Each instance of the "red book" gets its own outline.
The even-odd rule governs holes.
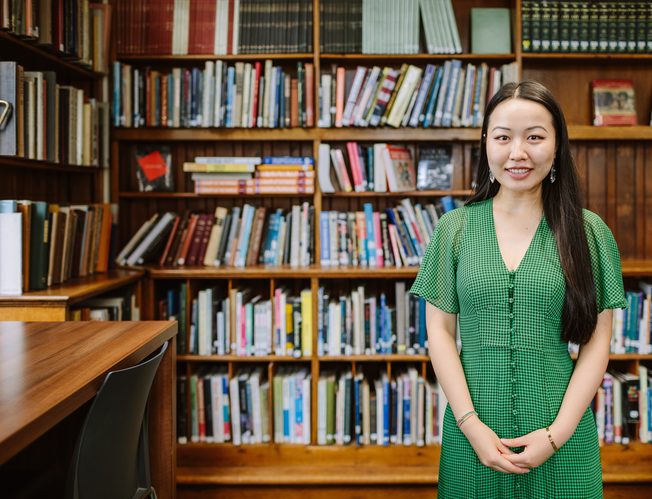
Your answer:
[[[637,121],[634,86],[632,80],[618,79],[605,79],[601,80],[593,80],[591,83],[593,95],[593,125],[598,126],[623,125],[636,125]]]
[[[305,63],[305,72],[306,112],[306,127],[314,127],[314,65],[311,63]]]
[[[252,127],[256,127],[257,125],[259,89],[262,67],[261,61],[257,61],[254,65],[254,78],[253,85],[254,89],[253,91],[252,114]]]
[[[169,235],[168,240],[165,247],[161,257],[159,261],[159,265],[163,266],[171,249],[173,242],[176,237],[178,228],[180,223],[181,217],[177,215],[173,223],[172,229]]]

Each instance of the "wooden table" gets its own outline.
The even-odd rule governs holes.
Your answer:
[[[172,340],[156,374],[150,397],[150,452],[153,483],[160,498],[170,498],[175,496],[176,431],[175,414],[175,375],[177,322],[172,321],[144,322],[0,322],[0,464],[4,463],[90,400],[97,392],[107,372],[136,364],[155,351],[166,341]]]

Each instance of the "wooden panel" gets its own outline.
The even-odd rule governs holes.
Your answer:
[[[397,487],[387,486],[374,487],[370,486],[363,487],[359,486],[289,487],[225,487],[197,488],[185,486],[178,487],[177,495],[178,499],[240,499],[244,497],[251,499],[266,499],[280,497],[287,499],[304,499],[308,497],[313,499],[374,499],[381,497],[390,497],[394,499],[437,499],[437,487],[427,486],[414,486],[402,485]],[[604,490],[604,499],[648,499],[652,494],[652,486],[644,485],[605,485]]]
[[[650,118],[649,113],[652,102],[652,73],[649,69],[649,59],[629,59],[626,64],[621,61],[608,59],[600,60],[597,64],[594,59],[582,60],[564,58],[558,59],[552,64],[547,59],[537,60],[523,59],[523,78],[536,80],[548,87],[561,105],[568,123],[574,125],[588,125],[592,123],[592,105],[590,83],[592,79],[632,79],[634,83],[638,124],[643,125],[648,124]]]
[[[29,321],[36,322],[65,321],[67,318],[67,309],[65,305],[57,305],[37,303],[29,306],[23,305],[20,306],[10,305],[5,306],[0,304],[0,321]]]

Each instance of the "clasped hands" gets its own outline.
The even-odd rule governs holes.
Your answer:
[[[499,438],[495,432],[476,417],[462,424],[461,429],[472,446],[482,464],[495,470],[503,473],[522,474],[529,473],[531,469],[540,465],[553,455],[554,451],[548,439],[546,430],[542,428],[514,439]],[[516,453],[510,449],[523,446],[523,451]]]

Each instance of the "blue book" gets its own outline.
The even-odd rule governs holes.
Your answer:
[[[17,202],[14,200],[0,200],[0,213],[16,213],[17,211]]]
[[[269,164],[292,165],[313,165],[315,160],[311,157],[303,156],[264,156],[262,159],[262,164]]]
[[[281,115],[280,114],[281,102],[283,98],[284,78],[282,69],[279,65],[275,68],[276,70],[276,96],[274,110],[274,128],[280,128]]]
[[[445,213],[453,210],[456,209],[456,204],[455,206],[454,198],[451,196],[443,196],[440,200]]]
[[[230,409],[228,401],[229,391],[228,379],[227,376],[222,376],[222,389],[223,401],[226,401],[223,405],[223,418],[225,429],[226,431],[227,424],[230,429]]]
[[[390,385],[388,377],[383,375],[382,384],[383,410],[383,438],[383,445],[387,446],[390,442],[390,415],[392,408],[390,404]],[[380,435],[380,431],[378,431],[378,435]]]
[[[419,349],[425,353],[426,343],[426,302],[422,297],[418,297],[418,304],[419,322],[417,328],[417,332]]]
[[[168,118],[167,116],[168,123],[162,124],[168,126],[172,126],[173,122],[174,98],[174,77],[172,73],[167,76],[168,82]]]
[[[245,265],[248,249],[251,230],[256,209],[252,205],[245,204],[243,208],[242,225],[236,253],[235,261],[234,263],[236,267],[244,267]]]
[[[121,84],[122,80],[121,69],[121,63],[114,60],[113,67],[113,123],[116,128],[124,125],[124,117],[121,116]]]
[[[354,399],[355,415],[355,440],[357,445],[361,444],[362,431],[361,424],[361,389],[360,391],[361,380],[357,377],[353,380],[354,386]]]
[[[409,391],[410,383],[403,383],[403,402],[402,406],[403,414],[403,445],[411,445],[411,427],[410,423],[411,405],[411,399]]]
[[[366,232],[366,238],[364,242],[364,250],[368,264],[371,268],[377,266],[376,250],[373,219],[373,208],[371,203],[364,203],[363,208],[365,216]]]
[[[228,67],[227,74],[227,83],[226,108],[225,127],[233,127],[233,104],[235,100],[235,67]]]
[[[408,123],[410,127],[414,127],[418,126],[418,123],[423,120],[424,114],[422,111],[427,97],[427,93],[431,86],[434,76],[436,70],[435,66],[431,64],[427,64],[424,73],[423,79],[418,91],[413,111]]]
[[[331,262],[330,253],[330,241],[329,218],[329,211],[322,211],[320,214],[320,230],[321,235],[320,262],[322,266],[330,266]]]
[[[443,66],[438,66],[434,78],[434,82],[431,89],[425,113],[423,118],[420,122],[424,128],[430,127],[434,118],[435,109],[444,71]]]
[[[302,432],[304,431],[303,424],[304,419],[303,416],[303,388],[301,379],[297,379],[296,386],[295,385],[296,391],[294,402],[295,404],[295,422],[298,428],[302,428]],[[297,436],[297,443],[303,438],[303,434]]]

